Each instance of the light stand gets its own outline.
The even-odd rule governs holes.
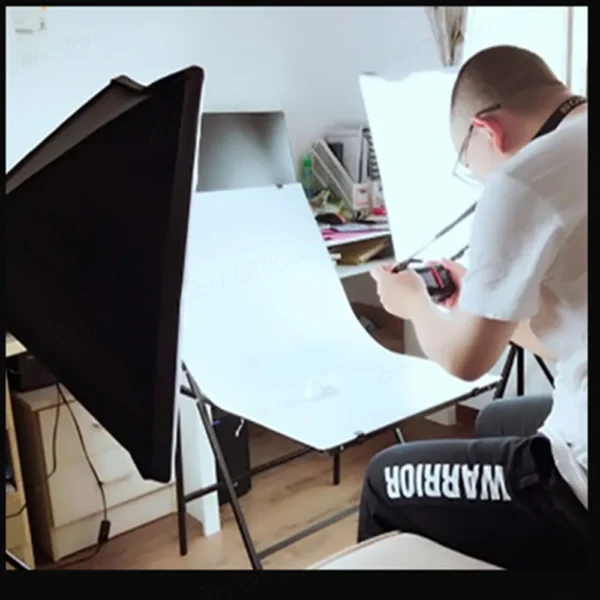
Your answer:
[[[517,367],[517,379],[516,384],[517,392],[517,396],[523,396],[525,393],[525,352],[523,348],[511,343],[509,352],[501,373],[500,383],[496,388],[493,398],[495,400],[503,397],[516,359]],[[551,386],[554,387],[554,379],[550,370],[542,358],[534,354],[534,356],[540,368],[548,380]]]

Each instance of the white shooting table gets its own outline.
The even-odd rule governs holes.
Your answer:
[[[413,416],[437,410],[497,381],[497,377],[485,376],[474,382],[460,381],[429,360],[397,354],[382,347],[364,329],[354,315],[330,257],[310,213],[300,185],[285,186],[216,193],[232,215],[228,221],[231,233],[225,240],[219,228],[206,228],[201,204],[194,199],[190,217],[183,300],[181,355],[206,398],[224,410],[318,450],[329,450]],[[218,204],[209,192],[204,200],[208,206]],[[283,210],[286,227],[278,220]],[[225,248],[215,255],[214,248]]]
[[[194,198],[190,215],[182,307],[181,354],[203,397],[226,412],[259,425],[317,451],[335,451],[385,429],[393,428],[410,418],[435,413],[455,403],[492,389],[500,379],[489,374],[472,383],[461,381],[426,359],[397,354],[384,348],[368,334],[353,313],[337,272],[298,184],[202,194],[202,198]],[[229,234],[224,240],[222,230],[206,228],[203,213],[206,206],[227,205]]]

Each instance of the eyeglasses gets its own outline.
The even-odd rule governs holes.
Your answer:
[[[459,150],[457,159],[453,171],[453,175],[462,181],[470,185],[479,185],[478,181],[475,177],[470,169],[466,159],[469,145],[475,128],[473,121],[475,119],[495,111],[501,108],[501,104],[495,104],[476,113],[472,119],[466,136]]]

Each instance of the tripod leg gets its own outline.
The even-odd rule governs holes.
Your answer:
[[[512,369],[513,364],[515,360],[517,352],[517,346],[511,344],[507,358],[505,362],[501,373],[500,382],[495,391],[493,397],[494,401],[496,399],[503,398],[506,388]]]
[[[336,486],[340,484],[341,478],[341,455],[340,450],[336,450],[333,455],[333,485]]]
[[[175,467],[176,483],[177,517],[178,525],[179,548],[181,557],[187,555],[188,551],[187,529],[186,520],[186,507],[184,487],[183,461],[182,456],[182,447],[181,424],[178,420],[176,439]]]
[[[537,361],[539,366],[548,380],[551,386],[554,387],[554,378],[550,370],[543,359],[539,356],[538,355],[534,355],[536,360]]]
[[[525,353],[524,349],[520,347],[516,347],[517,371],[517,380],[516,384],[517,392],[517,396],[523,396],[525,393]]]
[[[253,569],[262,571],[263,567],[249,532],[230,473],[207,411],[202,394],[197,384],[186,368],[185,373],[196,400],[197,409],[206,432],[207,436],[227,489],[234,514],[246,551]]]

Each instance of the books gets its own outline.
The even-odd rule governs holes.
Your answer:
[[[379,238],[356,242],[337,247],[336,250],[341,254],[341,258],[337,262],[342,265],[362,265],[382,254],[390,248],[390,239],[387,237]]]

